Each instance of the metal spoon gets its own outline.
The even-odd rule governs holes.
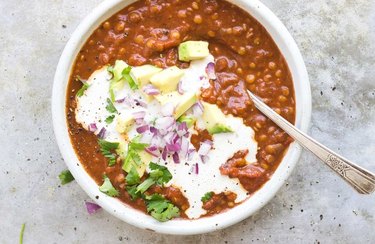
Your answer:
[[[281,128],[301,145],[313,153],[360,193],[363,194],[369,194],[375,191],[375,174],[374,174],[339,155],[318,142],[301,131],[267,106],[262,100],[250,92],[249,90],[248,93],[257,108],[265,115]]]

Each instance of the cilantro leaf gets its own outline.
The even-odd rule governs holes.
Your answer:
[[[111,124],[113,121],[115,117],[115,115],[110,115],[112,116],[108,116],[105,120],[105,121],[107,124]]]
[[[126,189],[129,194],[131,197],[131,198],[133,201],[141,197],[143,195],[139,192],[137,192],[137,186],[135,185],[128,186],[130,185],[126,186]]]
[[[152,162],[150,162],[149,167],[152,171],[150,173],[148,178],[140,184],[137,188],[137,192],[139,192],[143,193],[154,184],[163,185],[168,182],[172,179],[172,176],[167,167],[156,164]]]
[[[122,75],[125,81],[127,81],[131,89],[134,90],[138,89],[138,85],[137,84],[132,77],[131,78],[130,72],[132,68],[133,67],[129,66],[127,67],[122,71]]]
[[[113,186],[109,178],[105,175],[102,177],[104,178],[104,182],[103,183],[99,188],[100,191],[112,197],[120,195],[119,194],[119,193]]]
[[[111,100],[112,99],[107,98],[107,103],[106,110],[111,113],[117,113],[117,110],[113,104]]]
[[[78,97],[82,97],[84,93],[89,87],[90,85],[88,83],[84,82],[82,87],[77,91],[76,96]]]
[[[145,149],[148,145],[148,144],[138,142],[139,138],[140,137],[134,137],[130,143],[129,141],[128,147],[127,154],[124,160],[122,168],[125,171],[129,173],[131,169],[134,164],[138,166],[142,164],[141,158],[138,153],[140,151]]]
[[[115,165],[116,161],[116,157],[117,155],[113,151],[117,149],[119,145],[119,143],[115,142],[110,142],[99,138],[98,143],[100,147],[100,150],[104,157],[108,158],[108,165],[111,166]]]
[[[150,172],[150,176],[154,181],[160,185],[164,185],[162,184],[167,183],[172,179],[172,175],[169,171],[167,167],[156,164],[152,162],[150,162],[149,167],[152,171]]]
[[[59,178],[61,182],[62,186],[63,185],[67,184],[74,180],[74,178],[70,171],[69,170],[65,170],[63,171],[59,174]]]
[[[155,181],[151,178],[147,178],[146,180],[141,183],[141,184],[137,186],[136,192],[144,193],[148,188],[155,184]]]
[[[147,210],[151,215],[153,217],[157,220],[161,222],[164,222],[179,216],[179,209],[161,195],[159,194],[153,194],[153,195],[145,197],[147,208]]]
[[[140,177],[137,171],[133,166],[128,174],[127,173],[126,179],[127,185],[134,185],[140,183]]]
[[[205,193],[205,194],[201,199],[202,202],[204,203],[211,199],[214,193],[212,192],[209,192]]]

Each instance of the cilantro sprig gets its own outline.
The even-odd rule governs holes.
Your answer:
[[[113,121],[115,117],[115,115],[112,115],[108,116],[105,120],[105,121],[107,124],[111,124]]]
[[[115,142],[110,142],[99,138],[98,143],[100,147],[100,150],[104,157],[108,158],[108,165],[111,166],[115,165],[116,161],[117,154],[113,152],[119,147],[119,143]]]
[[[78,97],[82,97],[84,93],[89,87],[91,85],[87,84],[89,83],[83,82],[83,84],[81,88],[77,91],[76,96]]]
[[[145,196],[146,203],[147,207],[147,212],[151,214],[151,216],[161,222],[165,222],[175,217],[179,217],[179,208],[175,206],[168,200],[166,198],[159,194],[154,194],[149,196]]]
[[[135,137],[128,145],[127,152],[126,156],[125,156],[123,164],[122,169],[128,173],[129,173],[133,166],[140,166],[142,163],[140,155],[139,157],[139,152],[145,149],[148,145],[149,144],[141,143],[139,141],[139,137]]]
[[[68,184],[69,183],[73,181],[74,179],[74,178],[70,171],[69,170],[65,170],[63,171],[59,174],[59,178],[60,180],[62,185]]]
[[[129,66],[127,67],[122,71],[122,75],[125,80],[126,81],[127,81],[131,89],[134,90],[138,89],[138,85],[137,84],[132,77],[131,78],[130,72],[132,68],[133,67]]]
[[[100,191],[108,195],[109,196],[113,197],[115,196],[119,196],[119,193],[117,189],[115,189],[110,180],[105,174],[103,177],[104,180],[103,183],[99,188]]]
[[[214,193],[212,192],[209,192],[205,193],[205,194],[201,199],[202,202],[204,203],[208,201],[213,197]]]
[[[110,100],[112,99],[107,98],[107,103],[106,110],[111,113],[117,113],[117,110],[114,105],[112,101]]]
[[[149,167],[152,171],[150,173],[148,178],[140,184],[137,188],[137,192],[139,192],[143,193],[154,184],[163,185],[168,182],[172,179],[172,175],[169,171],[167,167],[156,164],[152,162],[150,162]]]

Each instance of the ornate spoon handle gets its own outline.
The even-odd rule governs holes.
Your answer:
[[[369,171],[344,158],[318,142],[298,129],[274,111],[248,90],[249,95],[258,109],[276,124],[297,141],[304,147],[312,152],[338,174],[361,194],[369,194],[375,191],[375,175]]]

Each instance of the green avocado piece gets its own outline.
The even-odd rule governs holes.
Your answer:
[[[209,55],[208,42],[202,41],[188,41],[181,43],[178,48],[179,60],[184,61],[189,61],[193,60],[202,59],[208,56]]]
[[[158,94],[155,98],[163,105],[168,104],[166,103],[171,103],[175,106],[175,110],[173,116],[177,119],[183,114],[192,106],[197,102],[197,97],[196,93],[192,92],[187,92],[182,95],[180,94],[176,91],[165,94],[159,95]]]
[[[113,80],[116,82],[120,80],[121,78],[122,80],[122,71],[129,66],[128,65],[126,62],[125,62],[121,60],[117,60],[116,59],[115,64],[113,68]]]
[[[233,132],[233,131],[229,126],[225,125],[226,118],[224,114],[217,105],[211,104],[204,102],[203,103],[204,111],[202,117],[205,124],[207,130],[210,134],[214,134],[223,133]]]
[[[221,133],[226,133],[233,132],[233,130],[227,126],[223,124],[216,124],[214,127],[207,129],[208,131],[211,135]]]
[[[152,156],[146,152],[144,151],[143,151],[136,152],[140,158],[141,163],[138,166],[136,163],[132,162],[128,164],[124,164],[122,168],[125,172],[129,173],[133,167],[135,168],[141,178],[144,174],[149,162],[152,160]],[[125,160],[128,152],[128,143],[123,141],[121,141],[118,148],[116,152],[120,157],[123,161]]]
[[[121,115],[117,118],[116,131],[121,134],[128,132],[132,126],[133,126],[135,121],[133,117],[130,115]]]
[[[131,69],[130,74],[133,78],[138,84],[139,87],[143,87],[144,85],[148,84],[151,77],[156,74],[162,71],[162,69],[158,67],[151,65],[147,64],[145,65],[134,67]]]
[[[150,79],[150,83],[152,84],[159,89],[162,93],[166,93],[171,92],[177,90],[177,87],[178,83],[183,75],[184,75],[184,71],[176,66],[172,66],[165,69],[153,75]]]

